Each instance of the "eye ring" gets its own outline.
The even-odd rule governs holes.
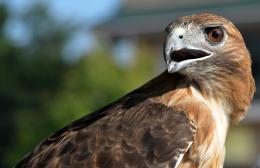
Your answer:
[[[207,27],[206,29],[205,27],[205,32],[208,40],[211,42],[218,43],[216,42],[221,42],[223,40],[224,36],[224,32],[222,28],[220,27]]]

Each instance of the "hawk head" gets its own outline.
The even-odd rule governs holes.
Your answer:
[[[199,14],[197,15],[185,16],[171,23],[166,29],[167,35],[164,48],[164,54],[166,62],[168,66],[168,72],[172,73],[177,72],[192,72],[196,73],[196,70],[203,70],[203,66],[207,64],[215,65],[213,57],[222,57],[223,60],[228,59],[228,56],[233,54],[238,48],[239,50],[243,49],[247,52],[243,39],[240,33],[236,27],[232,23],[226,19],[222,17],[211,14]],[[247,58],[250,54],[244,54]]]
[[[182,17],[171,23],[166,29],[166,34],[167,32],[164,48],[164,55],[168,70],[169,73],[179,73],[187,76],[190,80],[195,82],[204,95],[218,99],[226,99],[227,104],[231,104],[233,106],[231,115],[235,114],[235,118],[241,119],[245,114],[247,107],[250,103],[255,89],[254,82],[251,71],[251,59],[241,34],[237,28],[230,21],[223,17],[211,14],[196,14],[194,15]]]

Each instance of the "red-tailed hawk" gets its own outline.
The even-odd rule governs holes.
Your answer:
[[[21,168],[30,167],[45,167],[52,168],[56,167],[115,168],[219,168],[223,167],[225,151],[225,140],[230,122],[237,122],[245,116],[255,90],[254,80],[251,73],[251,58],[240,32],[230,21],[222,17],[210,14],[198,14],[180,18],[169,25],[166,29],[166,36],[164,54],[168,70],[141,87],[121,98],[117,101],[95,112],[76,121],[57,132],[41,143],[16,166]]]

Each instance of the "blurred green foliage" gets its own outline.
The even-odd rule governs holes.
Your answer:
[[[3,136],[0,140],[0,167],[11,167],[27,153],[31,151],[39,142],[55,131],[75,120],[115,100],[139,86],[148,80],[154,75],[155,59],[149,51],[142,48],[142,50],[137,50],[136,56],[133,56],[131,65],[125,67],[119,66],[109,50],[104,43],[94,51],[83,57],[78,62],[70,63],[64,61],[61,52],[64,44],[68,36],[76,30],[73,28],[57,24],[48,16],[44,7],[37,6],[27,12],[22,18],[24,22],[29,28],[32,38],[29,44],[23,47],[18,47],[9,41],[4,34],[3,28],[9,16],[3,5],[0,8],[0,108],[0,131]]]
[[[117,99],[124,94],[132,90],[148,80],[152,76],[154,67],[154,59],[149,59],[150,56],[145,54],[138,54],[138,58],[136,58],[133,66],[125,68],[118,65],[113,58],[113,57],[107,54],[108,52],[104,50],[102,51],[99,50],[83,58],[79,63],[74,65],[63,77],[63,83],[58,94],[53,98],[53,102],[50,103],[48,107],[48,115],[53,121],[56,128],[69,122],[105,105],[110,102]]]
[[[0,30],[1,28],[0,37],[0,107],[1,111],[0,115],[1,123],[0,130],[2,135],[5,137],[1,138],[0,147],[1,167],[9,167],[14,164],[17,159],[21,157],[42,137],[48,133],[48,129],[42,127],[47,120],[45,106],[51,100],[54,95],[58,93],[59,86],[62,79],[62,75],[66,70],[67,65],[63,63],[60,51],[65,39],[66,33],[54,27],[52,31],[45,31],[36,26],[36,20],[34,20],[29,17],[24,17],[24,22],[30,27],[33,39],[29,45],[24,47],[18,47],[8,39],[6,37],[4,33],[4,28],[9,16],[4,6],[1,6],[0,11]],[[37,10],[37,15],[46,20],[51,20],[46,14],[43,7],[42,10]]]

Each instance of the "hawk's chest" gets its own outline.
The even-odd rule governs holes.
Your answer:
[[[173,94],[170,100],[168,105],[177,108],[183,109],[191,119],[196,123],[197,127],[197,132],[194,138],[194,141],[189,151],[183,161],[180,167],[187,167],[184,165],[189,165],[192,163],[195,167],[202,168],[218,168],[223,167],[224,158],[225,154],[225,143],[226,135],[228,128],[229,119],[228,118],[228,108],[223,101],[218,101],[205,99],[198,91],[193,88],[189,88],[190,90],[181,89],[177,92]]]

